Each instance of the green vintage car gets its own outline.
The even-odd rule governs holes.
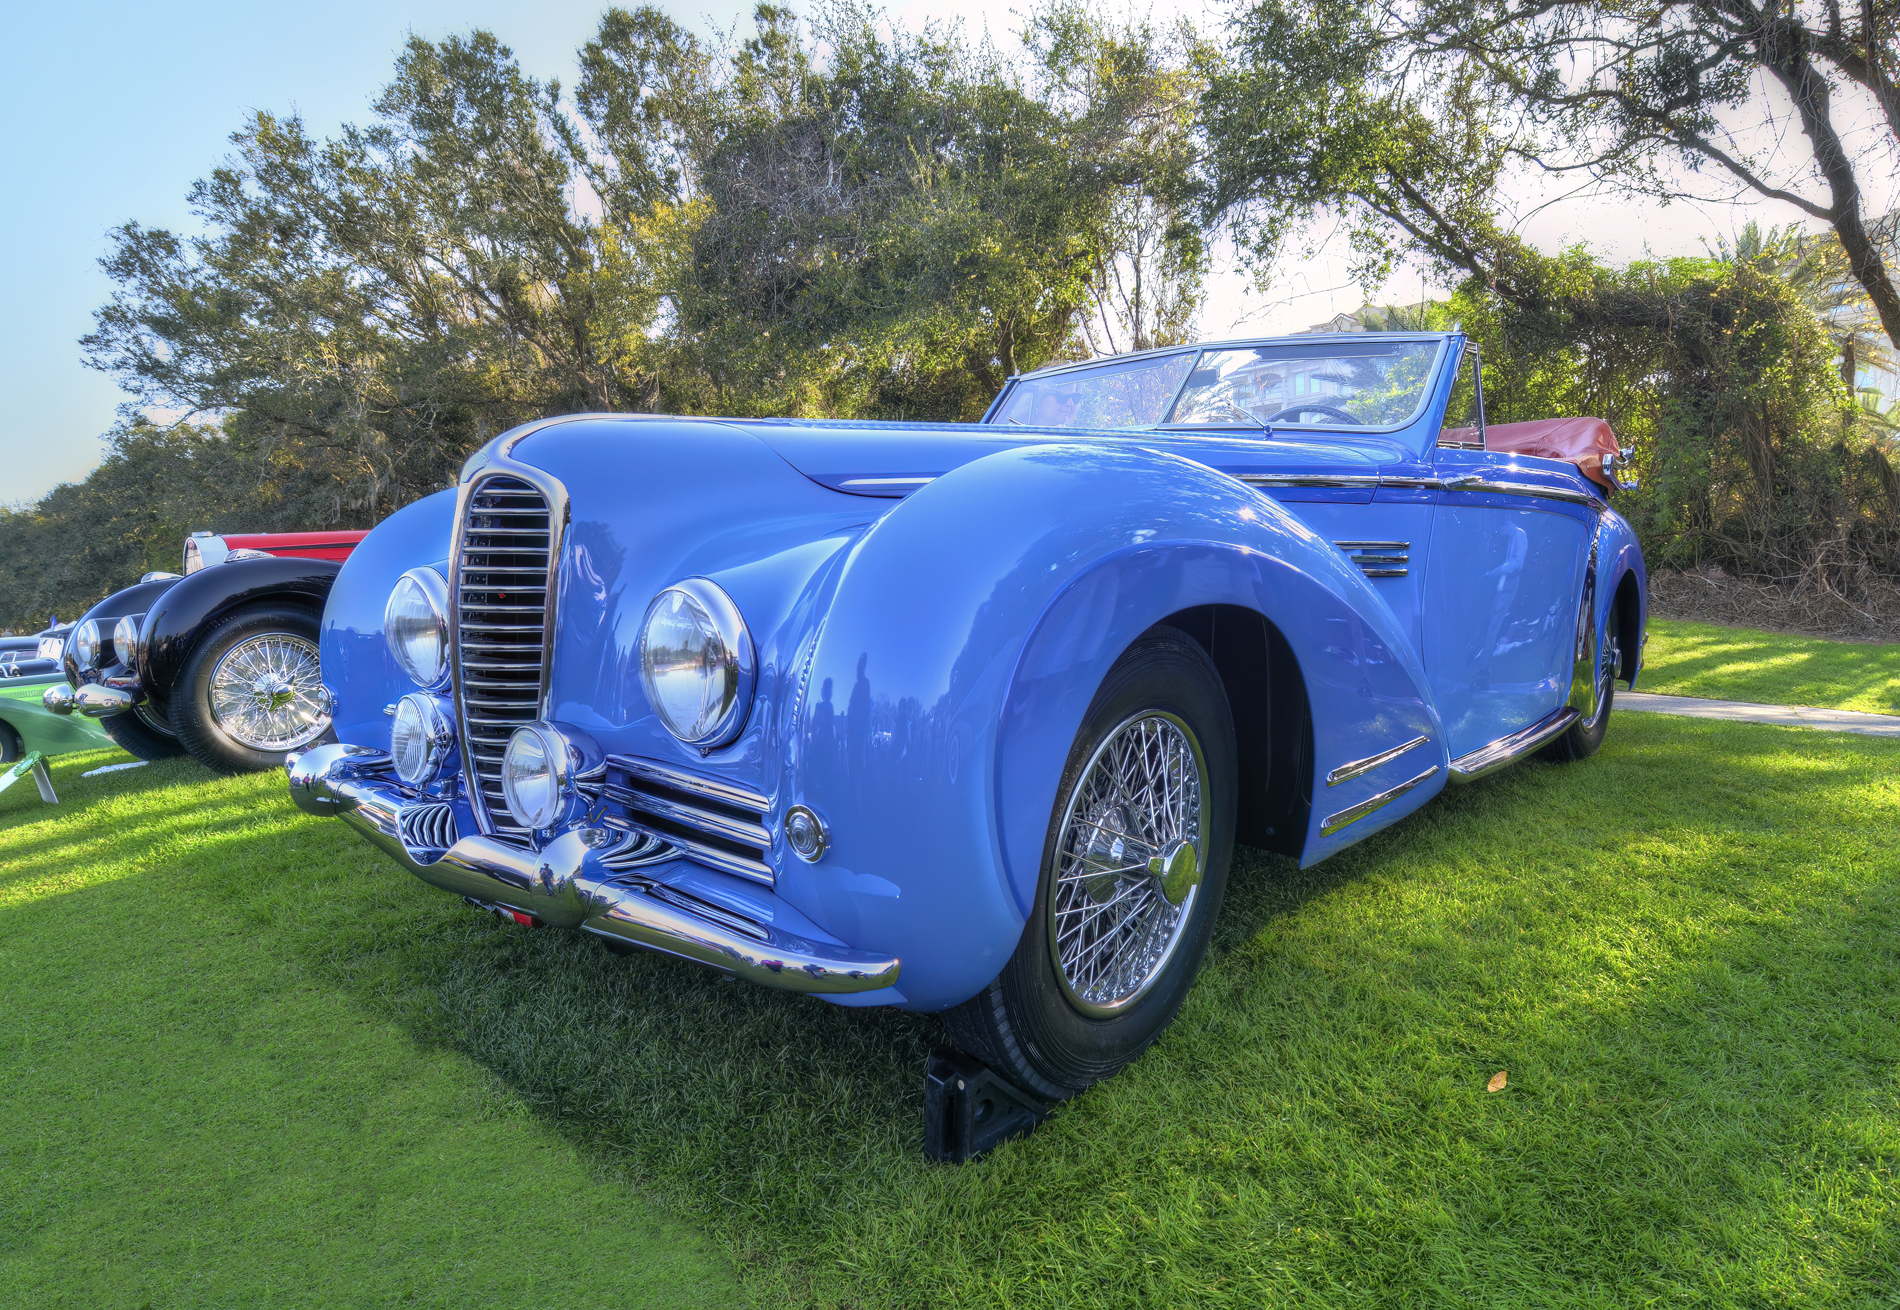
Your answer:
[[[62,673],[55,671],[16,677],[0,677],[0,765],[9,764],[34,751],[51,754],[111,748],[116,746],[94,719],[77,716],[63,717],[50,712],[41,701],[46,686],[66,683]]]

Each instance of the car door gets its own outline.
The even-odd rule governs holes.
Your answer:
[[[1439,489],[1427,555],[1421,618],[1423,661],[1453,759],[1537,722],[1567,702],[1575,653],[1578,608],[1590,534],[1590,510],[1564,497],[1566,478],[1548,462],[1484,450],[1481,377],[1475,347],[1468,346],[1434,460]]]

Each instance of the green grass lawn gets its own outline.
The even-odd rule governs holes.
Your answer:
[[[740,1303],[728,1262],[695,1230],[656,1211],[606,1162],[550,1129],[483,1070],[438,1044],[420,1047],[393,1010],[349,993],[325,959],[328,932],[346,955],[360,938],[347,921],[359,912],[388,932],[410,911],[348,886],[365,875],[280,800],[281,782],[215,780],[185,761],[83,781],[81,769],[124,756],[111,752],[61,758],[54,772],[62,806],[41,806],[29,781],[0,796],[0,1156],[0,1304],[19,1307],[344,1306],[702,1306]],[[286,873],[307,852],[327,866],[312,894],[351,899],[294,916],[281,913]],[[302,926],[290,937],[272,926],[283,918]]]
[[[469,1304],[586,1304],[616,1277],[628,1303],[707,1278],[711,1257],[655,1215],[654,1199],[711,1235],[757,1304],[944,1306],[1893,1305],[1900,1272],[1900,741],[1630,713],[1617,717],[1602,755],[1576,767],[1530,763],[1456,793],[1314,870],[1243,851],[1213,954],[1179,1021],[1137,1066],[1065,1106],[1039,1132],[960,1169],[920,1158],[922,1068],[937,1022],[749,988],[659,957],[618,958],[579,935],[499,925],[375,858],[339,824],[292,812],[273,776],[220,780],[171,764],[69,787],[58,820],[18,787],[0,802],[0,950],[4,958],[6,1229],[0,1295],[38,1306],[69,1285],[73,1304],[381,1304],[371,1290]]]
[[[1652,617],[1639,690],[1647,692],[1893,714],[1900,713],[1900,646],[1840,642]]]

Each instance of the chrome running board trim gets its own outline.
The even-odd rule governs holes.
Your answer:
[[[1580,716],[1576,709],[1564,706],[1528,727],[1484,745],[1452,761],[1450,768],[1451,781],[1460,784],[1468,783],[1498,770],[1537,750],[1572,726]]]
[[[1320,836],[1330,836],[1401,797],[1439,772],[1440,765],[1433,764],[1420,774],[1398,785],[1323,819],[1320,831]]]
[[[1421,735],[1410,741],[1372,756],[1342,765],[1328,773],[1325,784],[1330,787],[1352,780],[1393,760],[1430,741],[1429,737]]]
[[[895,986],[902,963],[895,957],[806,939],[772,924],[750,920],[727,906],[714,907],[718,917],[693,910],[694,898],[646,877],[614,869],[608,861],[632,835],[585,826],[565,831],[537,852],[485,835],[462,837],[436,860],[423,862],[402,843],[402,815],[415,801],[392,780],[387,752],[336,742],[291,757],[285,767],[291,798],[308,813],[339,817],[424,882],[483,904],[515,909],[551,926],[574,928],[704,964],[766,986],[807,993],[856,994]]]

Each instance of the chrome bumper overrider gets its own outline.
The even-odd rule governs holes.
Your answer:
[[[42,702],[45,708],[57,715],[68,716],[76,711],[83,716],[93,718],[109,717],[131,709],[143,699],[142,693],[126,688],[98,683],[84,684],[76,689],[57,683],[47,687],[42,694]]]
[[[901,968],[898,959],[812,941],[714,908],[732,923],[722,923],[687,908],[690,901],[652,880],[607,867],[601,860],[632,836],[606,827],[581,827],[564,832],[537,853],[481,835],[462,837],[445,851],[411,849],[402,840],[403,808],[421,803],[395,784],[386,752],[338,742],[290,757],[286,766],[291,797],[307,813],[338,816],[424,882],[475,901],[522,911],[552,926],[575,928],[710,965],[763,985],[803,992],[842,994],[868,992],[895,985]]]

